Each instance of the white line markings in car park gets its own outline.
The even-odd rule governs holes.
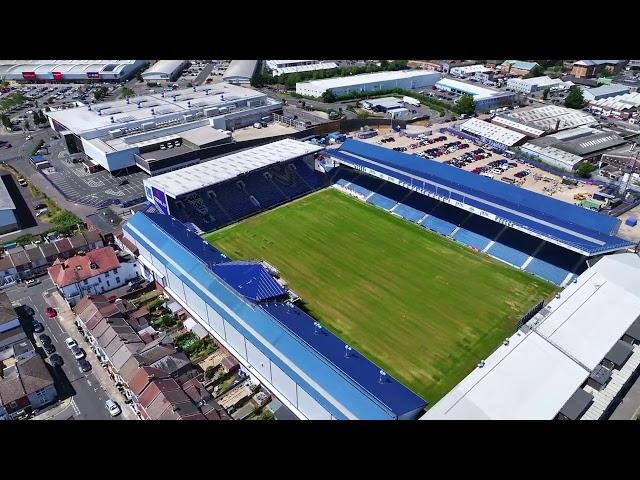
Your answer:
[[[75,399],[72,399],[71,402],[72,407],[76,416],[78,416],[82,413],[81,412],[79,408],[75,402]]]

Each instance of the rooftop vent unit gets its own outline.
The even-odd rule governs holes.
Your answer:
[[[509,344],[509,338],[507,338],[503,341],[503,345],[505,346],[508,346]]]
[[[154,128],[155,126],[155,122],[145,122],[141,124],[141,128],[144,130],[150,130]]]
[[[110,117],[110,122],[113,123],[115,123],[115,120],[113,116]]]
[[[191,101],[188,101],[187,103],[187,107],[190,108],[191,108]]]
[[[485,365],[485,360],[481,360],[477,365],[478,368],[483,368]]]
[[[193,86],[193,92],[196,92],[197,91],[196,86]]]
[[[155,108],[151,108],[151,115],[155,115]]]
[[[91,111],[92,109],[90,103],[88,106],[88,110]]]
[[[128,96],[126,99],[126,103],[129,104],[130,104],[130,99]]]

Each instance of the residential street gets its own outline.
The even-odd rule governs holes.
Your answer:
[[[33,308],[35,312],[34,318],[43,324],[45,329],[44,333],[50,336],[56,351],[64,360],[63,367],[51,368],[62,405],[47,409],[40,415],[48,419],[78,419],[121,420],[128,419],[133,414],[123,402],[113,385],[101,384],[98,378],[102,370],[96,357],[90,349],[85,345],[72,320],[65,321],[61,319],[63,312],[59,312],[59,316],[52,319],[46,317],[45,312],[47,304],[43,295],[45,291],[54,288],[52,281],[46,276],[42,276],[40,284],[30,287],[19,284],[4,290],[11,300]],[[92,364],[92,370],[83,374],[77,366],[77,362],[63,340],[70,336],[75,339],[87,354],[87,360]],[[23,325],[41,356],[44,352],[38,339],[38,334],[34,334],[27,315],[18,307]],[[124,413],[116,417],[111,417],[105,407],[105,401],[112,397],[121,407]],[[45,356],[46,363],[50,364],[49,359]],[[67,316],[71,317],[72,312],[67,312]],[[73,332],[69,327],[70,322]]]

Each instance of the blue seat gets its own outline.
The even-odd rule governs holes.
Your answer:
[[[533,259],[524,270],[538,275],[559,285],[567,277],[569,273],[576,271],[580,266],[582,256],[579,254],[550,243],[546,243],[539,252],[537,252]]]
[[[243,175],[240,179],[245,183],[245,189],[248,195],[253,195],[258,201],[262,208],[267,208],[283,202],[287,200],[287,196],[279,189],[275,187],[271,181],[264,177],[264,171]]]
[[[407,220],[415,223],[423,217],[425,213],[402,203],[399,203],[393,211],[396,214]]]
[[[463,224],[453,237],[456,240],[462,243],[476,248],[482,251],[493,240],[504,227],[492,221],[477,215],[471,215]]]
[[[500,259],[517,267],[521,267],[531,254],[532,255],[542,242],[542,240],[514,229],[509,228],[503,232],[495,243],[486,251],[490,255]]]
[[[456,225],[452,223],[435,216],[429,215],[419,224],[424,227],[447,236],[451,234],[455,229]]]
[[[381,195],[377,193],[372,194],[367,200],[368,203],[375,205],[386,210],[391,210],[397,203],[397,201],[391,199],[385,196]]]

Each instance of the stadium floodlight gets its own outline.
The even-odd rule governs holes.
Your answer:
[[[314,324],[314,335],[317,335],[322,328],[322,325],[317,321],[315,321]]]
[[[348,358],[349,356],[349,354],[352,349],[350,346],[345,344],[345,358]]]
[[[385,379],[387,375],[385,371],[381,369],[379,372],[379,383],[384,383]]]

